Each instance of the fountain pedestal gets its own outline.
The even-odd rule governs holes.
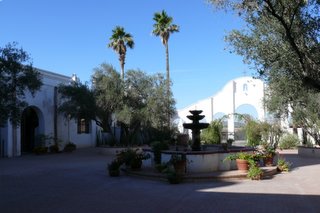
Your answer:
[[[190,123],[184,123],[183,126],[184,128],[193,130],[192,131],[192,151],[201,151],[200,137],[200,133],[201,129],[204,129],[208,127],[210,125],[207,123],[199,123],[199,121],[203,119],[205,117],[204,115],[200,115],[202,112],[202,110],[190,110],[189,112],[193,115],[189,115],[186,117],[194,122]]]

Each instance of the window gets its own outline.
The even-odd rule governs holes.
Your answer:
[[[247,92],[248,90],[248,85],[247,84],[243,84],[243,92]]]
[[[91,131],[89,131],[90,123],[88,120],[82,118],[80,119],[79,117],[77,124],[77,130],[78,134],[84,133],[87,134]]]

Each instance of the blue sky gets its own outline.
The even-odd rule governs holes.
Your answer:
[[[173,83],[172,89],[176,100],[178,109],[185,107],[197,101],[213,95],[231,79],[242,76],[246,73],[251,74],[248,66],[243,64],[242,58],[224,49],[228,46],[224,41],[224,37],[231,29],[243,27],[239,19],[234,15],[216,11],[203,0],[78,0],[0,0],[0,18],[1,22],[0,37],[0,43],[2,47],[9,42],[17,41],[21,47],[29,53],[35,67],[70,76],[75,73],[80,77],[81,81],[89,81],[94,68],[103,63],[110,63],[120,72],[120,67],[117,55],[107,45],[113,29],[117,25],[125,27],[126,32],[133,34],[136,48],[127,50],[125,69],[139,69],[149,74],[153,74],[158,72],[165,73],[165,50],[159,38],[152,35],[153,23],[153,14],[164,9],[168,14],[173,17],[174,23],[180,26],[180,32],[171,35],[169,42],[170,64],[170,72]]]

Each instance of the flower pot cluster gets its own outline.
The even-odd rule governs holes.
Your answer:
[[[108,164],[108,169],[110,177],[111,176],[119,176],[120,174],[120,166],[125,165],[127,169],[136,170],[137,170],[141,169],[142,165],[142,161],[147,159],[150,158],[150,155],[145,153],[142,149],[136,148],[138,149],[134,149],[128,148],[117,153],[116,158]]]
[[[262,178],[262,173],[263,173],[260,167],[260,163],[262,159],[264,166],[272,166],[273,164],[274,154],[270,154],[274,152],[269,151],[251,152],[253,153],[247,152],[240,152],[233,154],[229,155],[225,160],[232,160],[236,161],[237,166],[238,170],[242,171],[247,172],[247,177],[253,180],[258,180]]]

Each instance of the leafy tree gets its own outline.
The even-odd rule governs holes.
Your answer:
[[[301,82],[304,87],[320,90],[320,80],[319,76],[320,62],[319,56],[320,52],[319,44],[320,28],[319,22],[320,15],[319,11],[320,7],[320,2],[316,0],[298,0],[294,1],[290,0],[279,0],[277,1],[271,0],[209,0],[219,8],[230,8],[237,11],[248,25],[248,27],[246,31],[233,30],[227,38],[229,42],[235,49],[237,53],[244,56],[247,61],[253,63],[256,67],[260,75],[266,77],[268,81],[272,72],[278,72],[291,77]]]
[[[0,48],[0,124],[4,125],[3,124],[9,119],[13,126],[16,126],[20,124],[22,110],[29,104],[24,100],[27,92],[30,92],[33,96],[36,91],[40,89],[42,85],[41,74],[37,70],[33,68],[30,58],[27,52],[22,49],[17,47],[18,43],[14,42],[12,43],[8,43],[4,48]]]
[[[67,85],[59,85],[58,89],[61,99],[61,101],[58,108],[59,112],[63,114],[66,119],[76,119],[80,118],[88,120],[96,120],[96,108],[94,95],[92,90],[90,90],[89,86],[78,81],[73,81]]]
[[[202,130],[201,135],[201,140],[204,140],[206,143],[211,144],[220,144],[221,142],[221,137],[222,139],[221,133],[223,128],[222,119],[217,119],[219,120],[213,120],[210,124],[207,129]]]
[[[137,141],[145,140],[146,141],[152,137],[149,133],[151,129],[157,129],[161,131],[165,131],[166,127],[165,115],[168,113],[172,115],[175,111],[174,106],[174,101],[171,95],[170,100],[170,108],[167,107],[166,102],[167,98],[165,90],[165,82],[163,76],[159,74],[152,76],[147,75],[146,73],[140,70],[128,70],[126,74],[124,98],[123,101],[124,104],[122,109],[117,112],[117,119],[121,122],[124,132],[124,143],[131,143]],[[142,137],[139,139],[136,137]]]
[[[83,84],[79,81],[75,81],[68,85],[60,85],[58,90],[61,95],[62,101],[59,107],[59,111],[67,118],[82,118],[95,121],[104,131],[109,132],[111,131],[111,116],[117,109],[121,108],[123,96],[123,84],[120,76],[112,66],[107,64],[101,64],[101,66],[94,69],[94,72],[92,76],[92,86],[91,90],[87,84]]]
[[[179,26],[172,24],[173,20],[173,18],[169,16],[168,15],[163,9],[161,12],[156,12],[154,15],[153,19],[155,22],[153,26],[154,28],[152,32],[155,36],[159,36],[161,39],[162,44],[165,46],[166,54],[166,70],[167,90],[169,94],[170,86],[170,80],[169,61],[169,49],[168,42],[171,34],[175,32],[179,32]]]
[[[130,33],[126,33],[123,27],[117,26],[112,30],[112,35],[110,38],[110,42],[108,43],[108,47],[112,48],[119,56],[119,58],[121,69],[121,73],[122,81],[124,78],[124,67],[127,48],[128,47],[132,49],[134,46],[134,41],[132,36]]]
[[[317,137],[313,132],[317,132],[320,117],[319,104],[313,99],[319,97],[320,85],[320,46],[319,42],[320,34],[320,2],[316,0],[298,0],[294,1],[290,0],[279,0],[275,1],[271,0],[209,0],[219,8],[230,8],[239,13],[248,26],[246,30],[234,30],[228,35],[226,39],[235,52],[243,56],[246,62],[253,64],[258,71],[259,76],[265,79],[268,83],[268,88],[265,102],[269,111],[274,113],[278,116],[288,116],[292,113],[293,124],[302,126],[318,141]],[[312,110],[309,106],[313,106]]]
[[[94,95],[97,107],[96,111],[97,115],[100,120],[105,131],[110,132],[111,128],[111,115],[117,111],[122,108],[123,102],[123,96],[124,86],[123,82],[120,77],[119,73],[116,71],[112,65],[102,63],[100,67],[94,69],[94,73],[91,78],[92,78],[92,88],[94,92]]]

